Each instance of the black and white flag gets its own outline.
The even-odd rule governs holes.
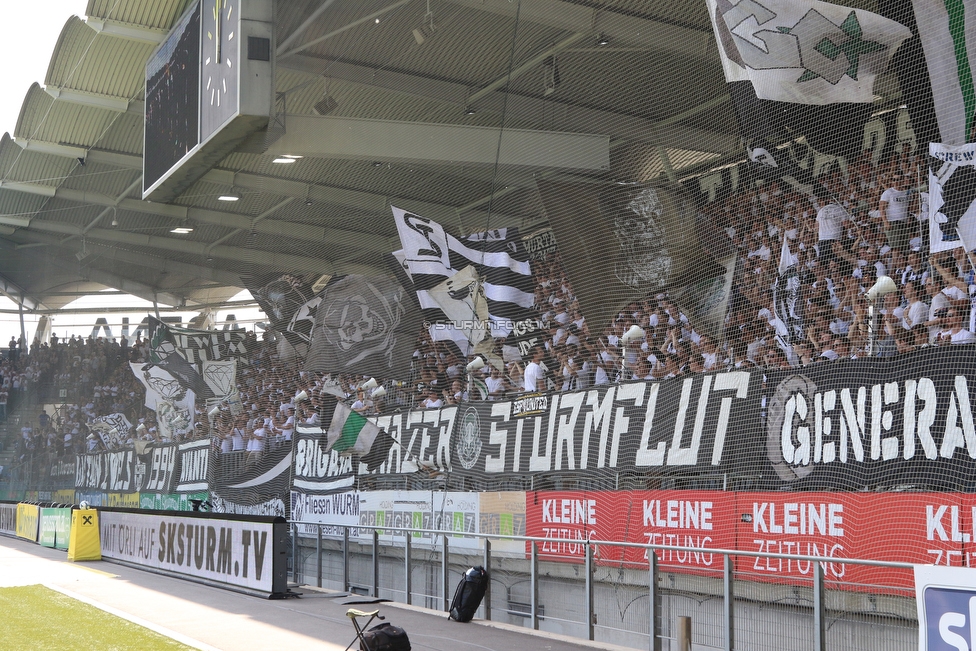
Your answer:
[[[885,71],[894,52],[911,33],[904,25],[867,11],[811,0],[707,0],[725,76],[754,171],[763,178],[782,178],[809,191],[813,179],[836,165],[846,174],[847,162],[862,151],[863,126],[871,116],[875,78]]]
[[[727,271],[702,247],[696,227],[697,208],[693,199],[679,187],[659,184],[638,184],[626,185],[540,180],[537,185],[568,276],[590,332],[601,332],[627,304],[665,290],[672,290],[724,275]]]
[[[447,233],[437,222],[392,206],[395,220],[403,249],[393,253],[412,281],[422,308],[425,322],[431,323],[431,334],[434,340],[454,340],[465,353],[485,338],[507,337],[512,328],[512,323],[534,316],[534,282],[523,242],[517,228],[502,228],[458,238]],[[465,327],[470,324],[477,325],[482,316],[481,301],[487,306],[487,328]],[[474,282],[475,274],[481,282]]]
[[[786,340],[783,344],[789,344],[803,338],[803,319],[801,295],[801,281],[798,268],[798,258],[790,249],[788,238],[784,234],[778,268],[779,274],[774,289],[774,307],[776,316],[786,327]],[[776,336],[782,337],[782,332]],[[783,345],[784,351],[788,345]]]
[[[175,436],[186,434],[193,429],[195,410],[195,395],[193,391],[186,388],[176,379],[161,367],[130,362],[130,368],[134,375],[146,389],[145,406],[155,411],[159,433],[164,440],[172,440]]]
[[[963,246],[969,251],[976,246],[976,144],[971,143],[958,146],[953,146],[937,143],[929,143],[930,162],[929,185],[929,220],[931,252],[935,253]]]
[[[405,377],[408,373],[420,325],[420,312],[413,296],[391,275],[364,276],[360,275],[349,275],[333,281],[317,295],[315,308],[310,314],[314,320],[310,336],[310,346],[305,366],[306,370],[377,376],[382,378]]]
[[[308,277],[295,273],[276,276],[252,277],[242,278],[246,286],[270,321],[271,328],[282,335],[301,357],[307,357],[315,320],[315,311],[320,301],[319,293],[331,277],[327,275],[315,275]]]

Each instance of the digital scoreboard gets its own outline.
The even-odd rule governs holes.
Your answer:
[[[266,127],[273,104],[273,41],[271,0],[199,0],[188,8],[147,62],[146,69],[143,174],[143,199],[166,202],[175,198],[250,135]]]

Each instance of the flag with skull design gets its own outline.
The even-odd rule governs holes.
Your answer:
[[[631,302],[662,291],[725,275],[726,269],[704,250],[695,227],[697,208],[693,200],[676,187],[646,184],[571,183],[556,181],[537,181],[541,198],[581,310],[591,332],[601,332],[623,307]]]
[[[420,311],[412,292],[404,288],[398,280],[389,274],[372,276],[350,275],[332,281],[318,296],[305,370],[339,373],[353,373],[387,378],[407,376],[420,327]]]

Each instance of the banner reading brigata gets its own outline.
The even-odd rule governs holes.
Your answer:
[[[976,357],[971,346],[943,346],[891,358],[862,359],[811,365],[792,372],[767,372],[769,398],[765,443],[765,468],[753,467],[771,479],[768,488],[775,489],[788,484],[792,490],[817,490],[834,489],[857,490],[876,485],[890,485],[894,476],[905,487],[939,490],[956,490],[970,483],[976,466],[976,435],[972,400],[976,395],[976,386],[970,387],[970,379],[976,377]]]
[[[284,592],[284,538],[286,534],[286,522],[279,518],[192,517],[160,513],[100,511],[101,556],[177,574],[268,594]]]

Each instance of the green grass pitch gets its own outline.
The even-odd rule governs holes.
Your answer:
[[[82,650],[115,651],[131,650],[146,651],[183,651],[191,648],[155,632],[40,585],[0,588],[0,648],[12,650],[49,651],[71,651]]]

